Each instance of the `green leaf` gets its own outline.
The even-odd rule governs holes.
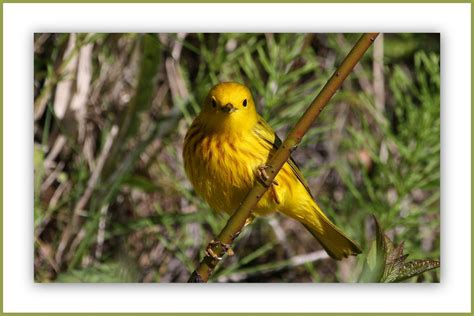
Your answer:
[[[387,246],[384,234],[375,216],[372,216],[376,226],[376,240],[372,243],[371,248],[368,253],[366,263],[364,266],[359,282],[366,283],[379,282],[382,278],[384,274],[385,265],[386,259],[386,252]]]
[[[416,260],[405,262],[409,254],[403,254],[403,242],[396,246],[394,246],[390,239],[385,235],[385,241],[386,245],[393,245],[391,246],[387,246],[386,259],[383,275],[379,281],[388,283],[395,282],[399,282],[420,274],[426,271],[439,267],[439,261],[433,260]]]
[[[440,265],[439,261],[433,260],[414,260],[409,262],[405,262],[409,254],[404,254],[404,241],[397,245],[393,244],[389,237],[385,235],[376,218],[373,216],[376,228],[376,239],[372,244],[367,256],[366,262],[358,282],[383,282],[387,283],[394,282],[399,282],[432,269],[438,268]]]
[[[399,282],[407,279],[421,274],[427,271],[440,267],[440,262],[436,260],[413,260],[405,263],[397,270],[396,276],[392,279],[386,281],[388,282]]]

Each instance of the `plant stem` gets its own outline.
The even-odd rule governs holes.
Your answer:
[[[226,225],[216,239],[209,244],[208,248],[215,254],[216,258],[210,256],[207,251],[199,266],[193,273],[188,282],[193,283],[207,282],[210,276],[220,260],[218,258],[222,258],[234,240],[240,233],[252,211],[268,188],[279,171],[289,158],[291,154],[296,148],[307,131],[325,106],[340,87],[345,79],[377,37],[379,33],[365,33],[359,40],[343,61],[341,65],[335,72],[288,135],[286,139],[270,160],[266,169],[269,177],[265,181],[264,185],[257,181],[240,206],[229,219]]]

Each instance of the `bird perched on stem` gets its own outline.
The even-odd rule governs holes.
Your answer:
[[[231,214],[236,210],[256,181],[267,177],[266,164],[279,147],[281,141],[269,125],[257,112],[250,90],[244,85],[232,82],[224,82],[218,84],[211,89],[204,102],[201,112],[194,120],[185,137],[183,153],[185,171],[196,191],[213,209]],[[320,243],[332,258],[339,259],[361,253],[360,247],[335,226],[323,212],[315,201],[303,176],[294,161],[290,159],[284,165],[277,175],[273,183],[257,204],[252,216],[265,215],[278,211],[302,223]]]

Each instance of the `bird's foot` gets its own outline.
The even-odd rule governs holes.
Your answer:
[[[270,190],[271,190],[273,198],[276,204],[280,204],[280,199],[277,191],[275,185],[272,185]]]
[[[256,168],[258,169],[256,171],[258,179],[265,187],[269,188],[268,187],[270,186],[266,184],[266,181],[268,181],[269,177],[266,171],[266,169],[270,168],[266,165],[262,165]],[[271,185],[278,185],[278,182],[274,179]]]
[[[224,251],[226,255],[232,256],[234,255],[234,251],[232,249],[230,244],[225,244],[220,241],[212,240],[207,247],[205,251],[206,256],[212,257],[214,259],[220,261],[223,259],[223,256],[218,256],[214,251],[212,248],[216,246],[220,246]]]
[[[244,227],[248,226],[249,225],[254,221],[255,217],[254,215],[250,215],[250,217],[246,219],[246,221],[244,225]]]
[[[266,182],[268,181],[269,177],[266,171],[268,167],[267,165],[262,165],[257,168],[257,178],[261,184],[265,186],[266,188],[270,188],[271,189],[271,193],[275,202],[275,203],[280,204],[280,199],[277,192],[276,187],[276,186],[280,184],[274,179],[273,179],[271,184],[269,185],[268,186]]]

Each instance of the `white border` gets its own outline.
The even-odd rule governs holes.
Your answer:
[[[4,216],[4,312],[158,312],[216,312],[221,311],[238,312],[257,311],[280,312],[408,312],[470,312],[470,262],[470,174],[471,63],[470,4],[242,4],[4,4]],[[176,284],[128,285],[45,285],[33,283],[32,216],[33,211],[32,172],[32,33],[44,31],[143,31],[166,32],[182,31],[293,32],[347,32],[374,31],[397,32],[441,32],[442,50],[442,284],[405,285],[283,284],[228,285],[180,285]]]

